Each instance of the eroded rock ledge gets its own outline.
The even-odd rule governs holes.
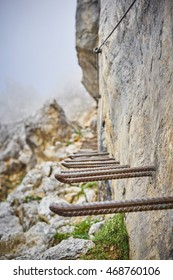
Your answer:
[[[99,16],[100,7],[99,0],[83,0],[85,1],[77,0],[76,23],[76,45],[78,60],[83,72],[83,77],[82,81],[88,92],[97,102],[98,100],[98,94],[97,71],[96,57],[92,50],[97,47],[98,41]]]

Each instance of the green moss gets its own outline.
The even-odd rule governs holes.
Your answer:
[[[67,239],[70,237],[84,239],[89,239],[89,237],[88,233],[91,226],[93,224],[99,221],[98,219],[93,221],[91,218],[89,218],[85,220],[78,224],[75,224],[74,227],[74,231],[71,233],[59,233],[57,232],[54,236],[54,244],[57,244],[61,242],[62,240]]]
[[[26,196],[24,202],[27,203],[31,201],[40,201],[42,198],[38,196]]]
[[[97,182],[89,182],[85,184],[81,184],[80,186],[80,190],[77,194],[77,195],[74,196],[72,200],[72,204],[77,197],[78,200],[80,196],[84,195],[87,202],[87,197],[85,191],[85,189],[90,189],[91,187],[91,189],[97,186]]]
[[[68,146],[72,144],[72,142],[68,140],[66,143],[66,146]]]
[[[124,222],[124,215],[122,214],[117,214],[111,219],[107,221],[100,231],[96,234],[94,239],[95,247],[90,249],[81,259],[90,260],[100,260],[104,259],[105,260],[117,259],[125,260],[129,258],[128,253],[128,238]]]
[[[95,247],[88,250],[87,254],[82,256],[81,259],[86,260],[126,260],[129,258],[128,251],[129,253],[128,242],[128,238],[127,233],[124,222],[124,214],[117,214],[106,222],[101,229],[95,236],[94,239]],[[91,225],[99,221],[100,220],[93,220],[90,218],[84,220],[80,223],[75,225],[74,231],[71,233],[56,233],[54,237],[54,245],[59,243],[63,240],[71,237],[83,239],[89,239],[88,233]]]
[[[84,184],[82,184],[81,188],[84,189],[97,187],[98,183],[95,181],[91,182],[88,182]]]
[[[88,232],[90,228],[93,223],[93,222],[90,218],[88,219],[87,219],[78,224],[75,225],[75,228],[72,234],[74,238],[89,239],[89,237]]]
[[[71,235],[71,233],[57,233],[59,232],[55,233],[54,238],[54,244],[52,245],[55,245],[59,243],[63,240],[68,239]]]
[[[82,137],[82,132],[79,128],[78,130],[75,130],[75,132],[78,136]]]

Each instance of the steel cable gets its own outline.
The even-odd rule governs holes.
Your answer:
[[[127,10],[126,11],[118,22],[109,34],[103,41],[100,45],[100,46],[94,49],[94,52],[98,54],[99,53],[101,52],[101,49],[107,41],[118,27],[123,20],[131,9],[137,0],[134,0]]]

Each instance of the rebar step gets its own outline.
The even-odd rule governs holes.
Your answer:
[[[166,197],[160,197],[143,199],[127,200],[114,201],[89,203],[78,204],[74,205],[70,205],[63,203],[64,204],[58,203],[60,204],[52,203],[49,207],[51,211],[61,216],[65,216],[69,217],[76,216],[97,215],[104,214],[123,213],[134,212],[149,211],[160,210],[173,209],[173,196],[170,196]]]

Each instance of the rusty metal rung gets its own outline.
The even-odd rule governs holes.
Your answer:
[[[106,161],[115,161],[115,158],[105,157],[92,157],[88,158],[84,157],[81,157],[77,159],[67,159],[63,162],[72,163],[74,163],[87,162],[103,161],[103,162]]]
[[[152,172],[130,172],[132,173],[117,174],[105,175],[99,176],[101,175],[95,176],[82,177],[72,178],[62,178],[62,176],[58,174],[54,176],[56,177],[55,178],[61,182],[66,183],[79,183],[84,182],[97,181],[121,179],[132,178],[139,177],[143,177],[152,176]]]
[[[89,169],[94,168],[92,169],[97,168],[103,168],[101,167],[108,169],[106,168],[112,167],[116,165],[117,166],[119,166],[119,163],[111,164],[111,165],[100,163],[101,164],[90,165],[90,164],[83,166],[85,165],[80,165],[66,166],[62,164],[63,166],[69,169],[71,168],[74,169],[79,169],[77,170],[85,169]]]
[[[87,162],[82,162],[74,163],[70,162],[72,163],[61,162],[62,165],[66,167],[67,167],[71,168],[70,167],[74,168],[83,167],[87,166],[86,167],[98,166],[103,165],[101,166],[114,164],[118,164],[121,162],[114,160],[111,161],[107,161],[101,162],[103,161]]]
[[[61,174],[63,173],[56,174],[56,178],[58,179],[59,177],[60,179],[67,178],[73,178],[93,176],[110,175],[116,174],[129,173],[137,172],[150,171],[156,171],[156,168],[152,166],[147,166],[143,167],[136,167],[119,169],[114,169],[108,170],[110,169],[102,170],[79,172],[73,173],[75,172],[70,173],[70,172],[66,174]]]
[[[79,150],[78,151],[73,153],[75,155],[81,153],[98,153],[98,150],[96,149],[89,149],[85,148],[84,150],[83,148]]]
[[[71,158],[80,157],[84,157],[85,155],[85,157],[100,156],[107,156],[110,154],[106,152],[99,152],[101,153],[95,152],[87,152],[89,153],[84,152],[84,153],[81,152],[79,153],[68,156]]]
[[[79,205],[58,204],[54,203],[49,206],[50,210],[55,213],[62,216],[66,216],[70,217],[75,216],[98,215],[103,214],[124,213],[133,212],[147,211],[160,210],[173,209],[173,196],[169,196],[167,197],[160,197],[143,199],[127,200],[114,201],[90,203],[78,204]]]
[[[117,165],[112,165],[106,166],[87,168],[71,169],[66,170],[62,169],[61,168],[61,173],[64,174],[79,173],[83,172],[98,171],[104,170],[119,169],[129,168],[131,166],[129,165],[119,165],[115,164]]]

